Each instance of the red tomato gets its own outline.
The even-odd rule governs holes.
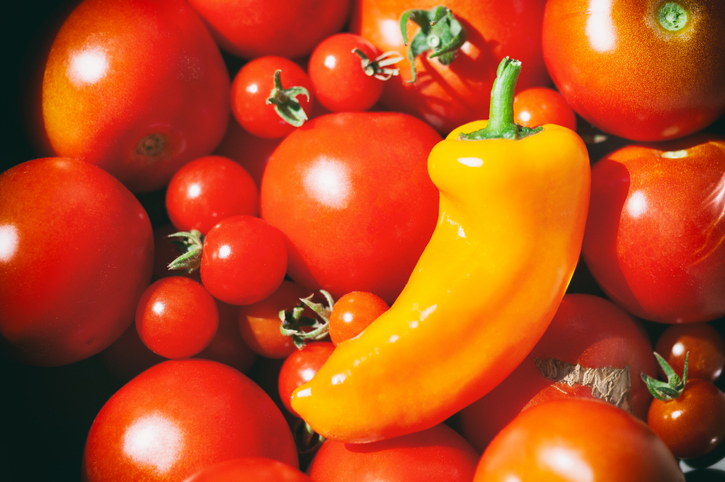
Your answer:
[[[685,359],[688,358],[688,377],[707,380],[714,383],[720,376],[725,366],[725,339],[720,331],[712,325],[705,323],[690,323],[669,326],[656,340],[655,351],[663,357],[677,374],[683,374]],[[659,373],[664,376],[664,372],[660,368]]]
[[[366,38],[382,52],[396,51],[407,59],[398,63],[401,75],[388,80],[380,103],[390,110],[408,113],[425,120],[444,134],[467,122],[488,118],[490,93],[499,63],[506,55],[522,61],[523,68],[517,85],[519,89],[548,84],[549,80],[543,60],[541,48],[541,26],[545,4],[540,0],[526,0],[515,2],[503,2],[492,0],[355,0],[349,30]],[[447,67],[434,59],[427,59],[425,54],[417,58],[415,62],[418,80],[411,84],[412,74],[399,24],[404,12],[411,9],[431,9],[442,4],[449,8],[468,33],[468,38],[451,64]],[[412,22],[408,22],[408,36],[410,41],[418,29]]]
[[[650,340],[640,322],[606,299],[586,294],[566,294],[545,334],[526,359],[500,384],[486,395],[457,414],[461,433],[478,451],[483,451],[500,430],[521,412],[536,403],[552,398],[552,393],[567,393],[590,398],[609,396],[611,404],[618,403],[625,410],[630,410],[644,421],[652,396],[639,374],[655,375],[657,370]],[[571,391],[569,385],[582,386],[583,380],[576,382],[572,374],[562,382],[545,377],[535,360],[546,361],[552,358],[572,367],[579,365],[583,368],[597,369],[602,368],[619,369],[619,373],[612,370],[598,373],[598,382],[613,391],[607,394],[605,389],[596,390],[591,386]],[[605,380],[615,380],[618,376],[621,384],[606,384]],[[561,366],[558,378],[566,375]]]
[[[305,89],[309,95],[297,94],[277,93],[280,102],[290,103],[303,111],[295,122],[302,122],[311,116],[313,100],[312,94],[313,89],[307,73],[296,63],[286,58],[275,56],[265,56],[256,58],[244,65],[234,77],[231,93],[231,106],[233,115],[244,129],[256,136],[268,139],[281,138],[293,131],[296,127],[278,113],[274,104],[268,101],[278,89],[275,85],[275,72],[280,71],[281,86],[284,90],[300,87]]]
[[[153,235],[149,218],[140,203],[120,182],[98,167],[76,160],[61,158],[45,158],[21,163],[0,175],[0,190],[3,200],[0,204],[0,347],[15,358],[34,365],[53,366],[76,362],[99,352],[118,339],[132,321],[138,300],[150,281],[153,261]]]
[[[349,0],[316,0],[312,2],[303,0],[284,0],[272,2],[261,0],[189,0],[189,4],[199,13],[222,48],[237,56],[249,59],[270,55],[292,58],[308,55],[319,42],[342,29],[349,13]]]
[[[379,316],[389,308],[389,305],[381,298],[373,293],[358,291],[347,293],[335,302],[329,318],[329,334],[332,342],[335,346],[343,341],[354,337],[358,335],[371,323]]]
[[[474,482],[536,481],[540,482],[570,480],[604,480],[622,482],[664,482],[685,480],[677,462],[665,444],[644,423],[622,410],[602,401],[576,398],[571,398],[544,403],[523,412],[501,431],[486,449],[477,467]]]
[[[442,424],[423,431],[382,441],[364,444],[349,444],[333,440],[326,440],[319,449],[307,471],[314,482],[355,482],[359,481],[412,482],[440,481],[453,482],[468,482],[472,479],[479,456],[475,451],[464,439],[448,426]]]
[[[162,0],[151,3],[139,0],[84,0],[70,15],[55,39],[47,61],[42,88],[42,103],[44,126],[53,149],[58,155],[82,159],[106,169],[136,193],[162,188],[180,166],[194,159],[211,152],[222,139],[229,119],[229,75],[215,42],[199,17],[184,0]]]
[[[438,212],[438,192],[427,174],[427,154],[441,138],[434,129],[416,118],[404,114],[387,112],[331,113],[312,120],[283,140],[268,161],[261,187],[261,217],[282,231],[287,238],[289,257],[288,276],[311,290],[326,289],[335,299],[351,291],[371,291],[391,304],[406,283],[436,224]]]
[[[297,468],[297,454],[290,430],[281,412],[261,388],[240,372],[220,363],[197,359],[165,361],[148,369],[125,385],[108,400],[96,417],[90,429],[86,442],[83,465],[83,480],[90,482],[112,480],[116,482],[142,480],[153,481],[182,480],[207,466],[243,456],[269,457]]]
[[[625,138],[641,141],[657,141],[680,137],[699,131],[725,113],[725,91],[721,82],[725,75],[725,51],[722,47],[721,35],[725,28],[725,17],[718,3],[705,0],[689,0],[685,2],[665,2],[658,0],[614,0],[596,3],[590,0],[547,0],[543,26],[543,50],[547,68],[557,87],[577,113],[603,131]],[[667,9],[676,15],[675,25],[668,21]],[[697,66],[697,69],[681,68],[685,65]]]
[[[153,352],[167,358],[186,358],[197,354],[209,345],[217,330],[219,318],[218,312],[214,299],[199,282],[180,276],[172,276],[160,279],[147,288],[139,301],[135,318],[136,328],[143,343]]]
[[[518,124],[525,127],[535,127],[546,124],[556,124],[576,131],[576,115],[562,95],[555,90],[545,87],[532,87],[518,92],[514,98],[514,121]]]
[[[229,304],[242,305],[255,303],[264,299],[273,293],[284,279],[287,266],[287,250],[283,236],[278,230],[259,218],[245,215],[238,215],[226,218],[212,228],[204,239],[201,263],[201,277],[204,287],[216,298]]]
[[[177,229],[184,231],[195,229],[205,234],[221,220],[234,215],[258,216],[259,195],[257,186],[249,173],[239,164],[228,158],[217,156],[205,156],[186,164],[174,174],[166,190],[166,207],[170,220]]]
[[[725,225],[722,221],[725,168],[725,139],[696,137],[655,146],[626,146],[608,155],[593,166],[591,200],[583,244],[583,256],[592,274],[608,297],[634,315],[649,320],[666,323],[705,322],[725,315],[725,234]]]
[[[329,357],[335,347],[331,342],[320,342],[307,343],[302,349],[293,351],[285,360],[281,368],[278,380],[278,389],[281,400],[288,411],[293,415],[298,416],[291,406],[290,402],[292,394],[296,388],[312,379],[319,369]]]
[[[267,482],[313,482],[308,476],[296,468],[282,462],[268,458],[256,457],[243,457],[223,462],[204,468],[183,482],[238,482],[242,481]]]
[[[342,112],[367,111],[378,101],[383,91],[384,81],[374,76],[375,70],[374,62],[381,52],[363,37],[349,33],[339,33],[324,40],[316,47],[309,59],[308,70],[309,77],[314,89],[314,98],[332,112]],[[363,64],[363,58],[353,51],[357,49],[362,53],[367,64]]]
[[[688,372],[688,380],[680,396],[675,399],[666,401],[655,398],[649,409],[647,421],[650,427],[665,443],[676,457],[687,459],[701,456],[710,452],[720,445],[725,437],[725,395],[712,383],[708,381],[689,377]]]

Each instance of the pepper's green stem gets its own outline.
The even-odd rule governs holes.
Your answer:
[[[464,140],[505,139],[518,140],[541,131],[542,127],[529,128],[518,125],[514,122],[513,109],[513,102],[516,84],[521,68],[521,62],[516,60],[505,57],[498,66],[497,75],[492,87],[489,120],[485,128],[469,133],[460,133],[459,139]]]
[[[296,127],[301,126],[308,118],[308,117],[301,105],[295,98],[299,95],[305,95],[308,100],[310,99],[310,94],[304,87],[298,86],[283,88],[281,81],[281,69],[274,72],[274,87],[270,94],[270,97],[265,101],[269,105],[274,105],[274,109],[280,117],[288,123]]]

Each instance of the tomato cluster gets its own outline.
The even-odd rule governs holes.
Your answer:
[[[600,480],[682,481],[686,472],[725,475],[725,377],[725,51],[719,38],[725,29],[725,12],[709,0],[546,0],[499,2],[488,0],[278,0],[50,0],[42,6],[20,5],[21,37],[9,60],[16,83],[4,94],[16,107],[6,110],[9,151],[0,169],[0,368],[6,417],[0,425],[2,480],[313,480]],[[423,427],[408,419],[360,444],[319,436],[290,404],[296,389],[310,381],[335,353],[381,326],[376,320],[397,305],[436,229],[451,229],[458,242],[473,243],[476,236],[442,211],[440,178],[431,178],[429,155],[456,127],[488,117],[497,70],[504,56],[520,60],[523,67],[508,115],[534,137],[537,126],[560,125],[583,139],[591,164],[591,195],[576,269],[540,340],[516,369],[496,372],[491,391],[440,423]],[[506,244],[521,245],[514,228],[525,225],[499,191],[500,203],[474,213],[455,195],[448,199],[467,220],[497,210],[483,234],[505,231]],[[467,361],[447,340],[442,326],[426,344],[405,348],[433,368],[454,357],[464,374]],[[506,280],[506,253],[490,253],[489,275]],[[355,395],[380,401],[380,418],[390,400],[377,385]],[[467,280],[463,277],[432,295],[453,301]],[[506,310],[506,293],[485,293],[493,314]],[[407,390],[399,365],[378,375]],[[405,346],[405,332],[399,331],[380,350]],[[412,388],[408,397],[428,404],[445,395],[416,395]],[[495,348],[516,357],[524,348],[506,345]],[[455,160],[460,165],[489,160],[463,156]],[[544,202],[533,218],[553,215]],[[352,361],[357,369],[376,349]],[[458,373],[423,373],[454,380]],[[415,307],[416,316],[437,305]]]

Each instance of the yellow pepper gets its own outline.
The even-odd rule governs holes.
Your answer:
[[[357,337],[341,343],[313,379],[296,390],[291,401],[293,408],[316,432],[325,437],[355,443],[375,441],[418,431],[436,425],[487,393],[515,369],[540,339],[553,317],[569,283],[580,254],[590,192],[590,167],[587,149],[576,133],[566,128],[548,124],[532,130],[513,124],[513,91],[521,63],[507,58],[501,63],[493,90],[490,120],[470,123],[458,128],[432,149],[428,162],[429,175],[440,191],[439,221],[404,290],[392,306]]]

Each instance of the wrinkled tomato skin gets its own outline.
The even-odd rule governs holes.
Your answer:
[[[165,361],[148,369],[126,384],[107,401],[94,420],[86,441],[83,464],[83,480],[89,482],[112,481],[116,482],[144,480],[152,481],[183,480],[205,467],[227,460],[245,456],[268,457],[298,468],[296,448],[289,428],[280,410],[261,388],[240,372],[221,363],[198,359]]]
[[[56,37],[50,51],[42,82],[42,108],[44,128],[55,155],[78,158],[101,167],[113,174],[134,192],[149,192],[163,187],[179,167],[194,159],[210,153],[223,138],[229,118],[230,79],[217,45],[194,10],[181,0],[146,2],[138,0],[85,0],[71,13]]]
[[[608,154],[593,165],[591,198],[582,250],[583,258],[595,279],[610,299],[635,316],[655,322],[668,323],[707,322],[725,315],[725,225],[722,221],[724,206],[722,197],[725,175],[725,139],[705,135],[654,145],[629,145]]]
[[[23,362],[35,365],[54,366],[69,364],[96,354],[114,342],[132,324],[138,300],[150,282],[153,264],[153,234],[149,218],[140,203],[120,182],[98,167],[74,159],[45,158],[21,163],[0,175],[0,246],[0,349]]]
[[[689,21],[681,31],[668,31],[658,22],[658,8],[666,2],[658,0],[615,0],[608,2],[595,2],[591,0],[552,0],[547,2],[543,23],[542,45],[547,68],[556,86],[579,115],[603,131],[627,139],[650,142],[678,138],[701,130],[725,113],[725,91],[721,83],[725,75],[725,51],[722,47],[722,33],[725,29],[725,16],[720,3],[703,0],[676,2],[688,11]]]

